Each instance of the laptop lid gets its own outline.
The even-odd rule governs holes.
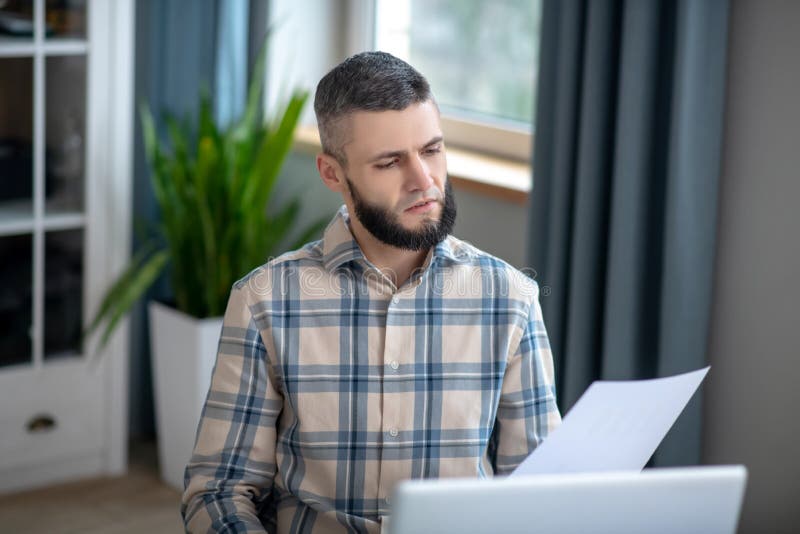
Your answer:
[[[647,469],[641,472],[618,472],[525,476],[488,479],[449,479],[405,481],[397,485],[391,501],[393,511],[387,525],[391,534],[449,533],[508,534],[537,532],[638,534],[645,532],[723,534],[734,534],[737,525],[748,473],[744,466],[710,466],[683,468]]]

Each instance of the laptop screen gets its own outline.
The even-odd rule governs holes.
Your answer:
[[[733,534],[737,526],[748,473],[743,465],[683,468],[647,469],[641,472],[618,472],[548,475],[485,479],[449,479],[406,481],[398,485],[391,500],[393,512],[386,525],[391,534],[448,533],[505,534],[540,532],[578,533],[599,533],[686,532]]]

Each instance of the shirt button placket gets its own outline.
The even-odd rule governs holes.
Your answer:
[[[401,355],[403,351],[403,346],[407,341],[398,335],[402,331],[402,327],[392,326],[397,323],[391,319],[396,311],[401,299],[399,295],[393,293],[387,304],[387,314],[385,338],[384,364],[387,371],[387,377],[390,383],[394,382],[400,366]],[[385,440],[385,445],[391,449],[398,444],[398,439],[400,434],[399,427],[403,425],[401,409],[397,404],[397,394],[391,394],[384,398],[382,405],[383,429]],[[389,490],[387,486],[394,482],[394,468],[383,470],[383,459],[381,459],[382,466],[379,484],[379,494],[386,496]],[[387,479],[383,480],[385,472]],[[395,463],[389,462],[389,466]]]

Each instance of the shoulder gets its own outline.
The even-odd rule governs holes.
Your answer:
[[[521,300],[530,301],[538,298],[539,292],[539,287],[536,281],[536,270],[526,267],[519,269],[511,265],[506,261],[478,248],[472,244],[451,235],[442,243],[444,255],[450,260],[447,264],[473,270],[484,276],[488,276],[497,282],[507,287],[509,296],[517,298]]]

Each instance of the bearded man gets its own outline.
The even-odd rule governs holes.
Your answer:
[[[379,532],[390,514],[389,498],[396,482],[409,478],[486,477],[511,472],[560,422],[555,395],[552,358],[538,300],[538,285],[508,264],[450,235],[456,216],[456,206],[446,171],[445,144],[437,105],[426,78],[405,62],[384,52],[366,52],[346,59],[319,82],[314,103],[323,151],[315,159],[321,180],[345,202],[324,232],[323,238],[260,266],[233,286],[225,317],[217,359],[186,478],[182,510],[187,532]]]

